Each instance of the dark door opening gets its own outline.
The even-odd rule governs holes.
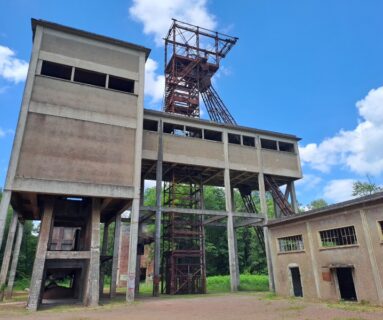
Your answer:
[[[346,267],[344,268],[337,268],[336,270],[338,281],[339,288],[341,299],[346,300],[353,301],[357,301],[357,299],[352,272],[352,268]]]
[[[299,267],[293,267],[291,268],[290,269],[291,275],[293,288],[293,292],[295,297],[303,297],[303,292],[302,288],[300,272]]]

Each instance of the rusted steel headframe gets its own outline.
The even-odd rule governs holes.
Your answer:
[[[238,40],[237,38],[206,29],[173,19],[173,23],[165,39],[165,98],[164,111],[183,115],[191,117],[200,117],[200,103],[199,95],[201,94],[210,117],[213,121],[231,124],[235,124],[235,121],[226,107],[222,100],[212,86],[211,79],[219,68],[220,60],[225,57]]]

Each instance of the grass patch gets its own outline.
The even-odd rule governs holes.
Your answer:
[[[265,275],[240,275],[240,285],[239,289],[242,291],[268,291],[269,287],[268,277]],[[208,293],[230,292],[230,276],[226,275],[224,276],[213,276],[207,277],[207,289]]]
[[[368,302],[359,302],[361,303],[356,302],[340,301],[342,302],[334,303],[329,303],[326,305],[330,308],[340,309],[345,311],[364,312],[381,312],[383,307],[370,305]],[[352,319],[359,319],[357,318],[349,318]]]

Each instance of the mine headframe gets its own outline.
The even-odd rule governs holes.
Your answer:
[[[211,79],[218,70],[220,62],[237,42],[238,38],[227,35],[173,19],[173,23],[165,39],[165,96],[164,111],[179,114],[190,117],[200,117],[200,94],[210,118],[216,122],[236,125],[236,123],[234,119],[212,85]]]

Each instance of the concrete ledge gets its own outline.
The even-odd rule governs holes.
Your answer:
[[[48,251],[46,255],[46,259],[90,259],[90,251]]]

